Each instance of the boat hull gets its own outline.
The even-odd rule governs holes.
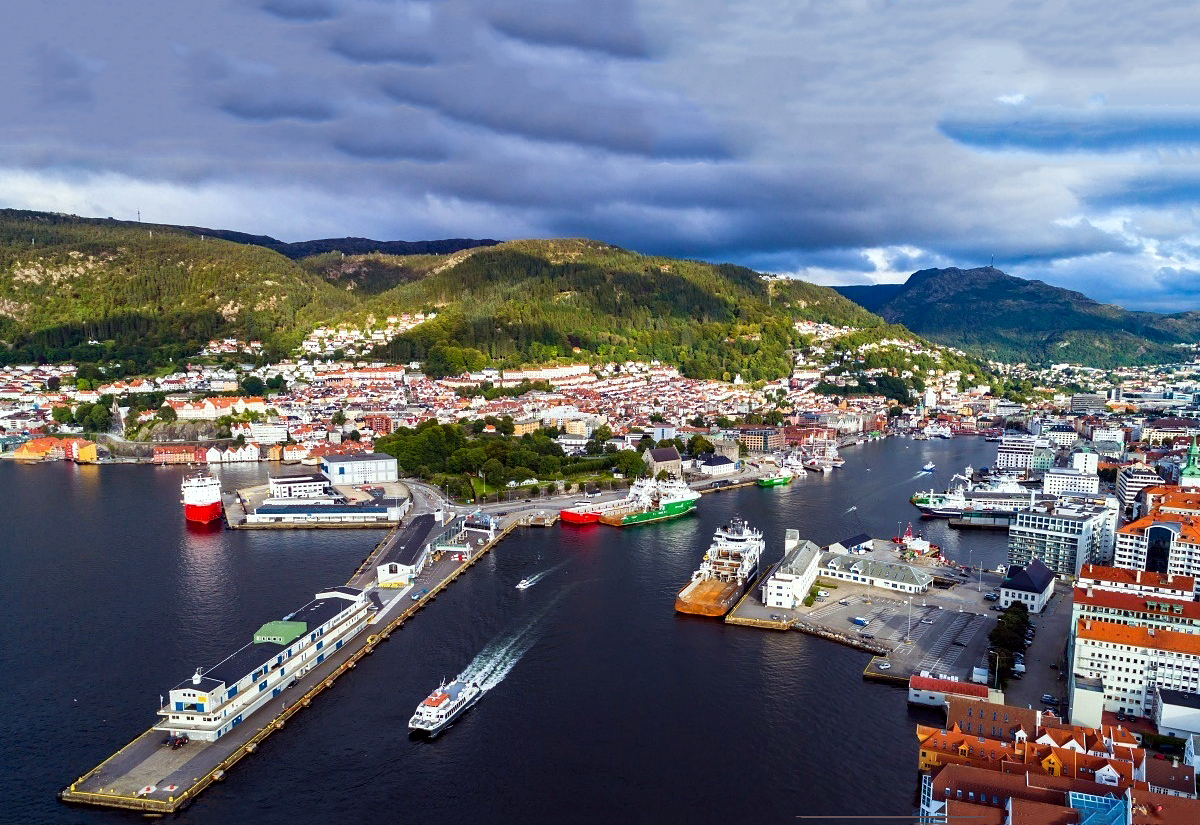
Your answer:
[[[585,512],[569,509],[560,510],[560,519],[563,523],[580,525],[595,524],[599,522],[600,516],[598,512],[591,511]]]
[[[620,527],[651,523],[680,517],[693,512],[696,508],[695,501],[683,503],[673,503],[659,509],[650,511],[629,512],[629,513],[600,516],[599,521],[605,525]]]
[[[207,524],[220,518],[223,511],[222,504],[220,500],[206,504],[184,504],[184,516],[187,521],[203,524]]]
[[[792,475],[785,477],[775,477],[761,478],[757,480],[757,485],[764,488],[782,486],[789,484],[793,479]]]
[[[682,614],[719,618],[724,617],[747,591],[754,579],[755,569],[746,581],[739,585],[736,581],[730,582],[723,582],[716,580],[693,581],[684,586],[677,594],[675,602],[675,612]]]

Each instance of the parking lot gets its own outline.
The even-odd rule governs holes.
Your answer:
[[[890,656],[872,662],[871,669],[900,678],[922,671],[969,679],[973,668],[985,660],[988,635],[995,622],[995,614],[982,609],[968,610],[957,600],[943,600],[938,592],[915,597],[912,601],[877,592],[845,592],[840,588],[829,591],[828,600],[807,611],[795,611],[807,620],[843,632],[856,632],[865,638],[872,638],[892,648]],[[867,619],[867,624],[861,627],[854,622],[855,618]]]
[[[902,679],[923,671],[969,680],[975,666],[986,666],[988,636],[998,616],[985,596],[1001,581],[998,575],[985,572],[982,578],[956,584],[948,588],[932,588],[925,594],[907,595],[843,581],[821,584],[828,595],[813,605],[792,610],[765,607],[757,600],[761,593],[757,590],[739,607],[738,615],[746,618],[773,619],[793,619],[835,633],[861,637],[879,643],[893,651],[885,657],[872,659],[867,672]],[[857,617],[868,620],[864,627],[851,620]]]

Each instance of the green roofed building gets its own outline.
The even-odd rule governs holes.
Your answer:
[[[253,640],[255,644],[266,643],[272,643],[284,646],[288,645],[307,631],[307,622],[278,620],[265,623],[255,634]]]

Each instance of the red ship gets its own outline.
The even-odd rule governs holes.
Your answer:
[[[189,521],[206,524],[220,518],[223,510],[220,484],[216,478],[205,471],[186,476],[181,485],[182,500],[185,518]]]

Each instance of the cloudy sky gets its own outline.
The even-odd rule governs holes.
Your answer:
[[[61,0],[12,10],[0,35],[8,66],[0,86],[0,205],[220,227],[296,240],[351,235],[388,239],[585,236],[648,252],[735,262],[825,283],[896,281],[926,266],[996,266],[1127,306],[1168,311],[1200,307],[1200,7],[1175,0],[1023,0],[950,3],[934,0],[214,0],[199,3]]]

